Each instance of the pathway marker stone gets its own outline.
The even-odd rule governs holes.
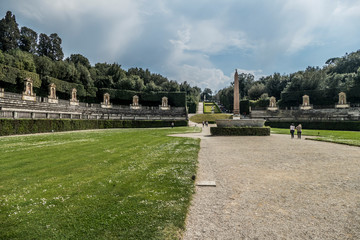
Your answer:
[[[196,183],[196,186],[207,186],[216,187],[216,182],[214,181],[200,181]]]

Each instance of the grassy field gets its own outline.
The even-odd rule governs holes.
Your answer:
[[[212,105],[214,108],[214,113],[221,113],[220,109],[219,108],[215,103],[205,102],[203,108],[204,106],[203,112],[206,113],[211,114],[212,112]]]
[[[331,142],[350,145],[356,146],[360,146],[360,132],[350,131],[342,131],[320,130],[305,130],[307,129],[303,130],[302,135],[307,136],[315,136],[314,140],[322,141]],[[289,129],[288,129],[271,128],[271,133],[284,134],[290,134]]]
[[[203,121],[207,121],[211,123],[215,122],[218,119],[231,119],[232,117],[232,115],[230,114],[198,114],[190,117],[190,121],[198,123],[202,123]]]
[[[181,128],[169,129],[119,129],[61,133],[38,135],[7,137],[0,137],[0,239],[179,239],[184,229],[184,221],[194,187],[191,177],[195,173],[200,140],[183,138],[167,137],[168,134],[200,130],[196,128]]]

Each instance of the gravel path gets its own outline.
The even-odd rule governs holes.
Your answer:
[[[215,137],[209,136],[209,128],[204,128],[203,133],[185,135],[201,138],[201,149],[199,155],[199,165],[196,182],[208,180],[216,181],[216,187],[203,187],[197,186],[187,218],[184,240],[203,239],[360,239],[360,148],[337,144],[293,139],[285,135],[273,135],[266,137],[247,136],[243,137]]]

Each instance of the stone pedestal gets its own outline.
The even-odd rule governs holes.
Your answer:
[[[26,95],[23,94],[22,96],[22,100],[29,101],[36,101],[36,96],[32,96]]]
[[[132,109],[136,110],[141,109],[141,105],[138,105],[130,104],[130,109]]]
[[[159,109],[162,110],[170,110],[170,106],[168,105],[169,106],[165,106],[159,105]]]
[[[49,98],[48,99],[48,103],[58,104],[56,103],[58,103],[58,99],[56,98],[57,99]]]
[[[277,107],[268,107],[267,110],[270,111],[277,111],[280,109]]]
[[[78,106],[79,105],[79,101],[71,101],[70,99],[70,105],[74,106]]]
[[[346,108],[350,108],[350,105],[348,104],[337,104],[336,103],[335,108],[345,109]]]
[[[302,110],[308,110],[313,109],[313,106],[311,105],[301,105],[300,108]]]
[[[111,108],[112,108],[112,104],[107,104],[101,103],[101,108],[108,108],[106,109]]]

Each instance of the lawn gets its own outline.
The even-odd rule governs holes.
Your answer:
[[[197,130],[199,129],[182,127],[170,129],[117,129],[6,137],[0,138],[0,227],[0,239],[179,239],[184,229],[186,214],[194,188],[192,177],[195,173],[199,148],[199,139],[167,137],[171,134]]]
[[[231,119],[232,117],[232,115],[230,114],[198,114],[190,117],[190,121],[197,123],[202,123],[204,121],[208,121],[210,123],[215,123],[217,119]]]
[[[206,113],[211,114],[212,112],[212,106],[214,109],[214,113],[221,113],[220,108],[214,103],[209,102],[205,102],[204,105],[204,107],[203,112]]]
[[[302,135],[307,136],[315,136],[314,140],[322,141],[331,142],[350,145],[356,146],[360,146],[360,132],[356,131],[343,131],[321,130],[309,130],[303,129],[302,134]],[[289,129],[288,129],[271,128],[271,133],[282,134],[290,134]]]

